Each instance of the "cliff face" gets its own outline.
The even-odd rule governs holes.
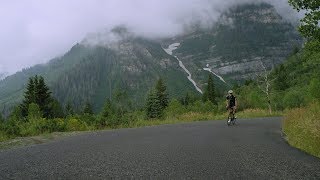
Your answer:
[[[124,92],[128,95],[128,99],[137,106],[142,106],[148,92],[155,83],[158,78],[162,77],[168,85],[169,94],[173,97],[178,97],[183,95],[189,91],[195,91],[189,83],[183,70],[178,68],[178,62],[172,57],[167,54],[161,47],[159,43],[141,38],[130,37],[111,44],[99,46],[89,46],[81,44],[74,47],[68,54],[70,56],[76,56],[81,51],[87,51],[76,63],[65,70],[58,76],[48,76],[47,79],[53,79],[51,85],[54,96],[63,104],[70,102],[76,107],[79,108],[87,101],[93,102],[95,110],[100,110],[107,98],[113,99],[116,93]],[[68,61],[67,56],[61,58],[59,61],[62,66]],[[52,62],[57,64],[57,61]]]
[[[212,28],[208,30],[197,29],[190,33],[164,41],[162,45],[166,46],[171,43],[179,43],[182,45],[172,53],[181,59],[189,70],[190,70],[199,84],[204,84],[205,76],[202,71],[204,67],[209,68],[214,72],[222,76],[230,81],[241,81],[250,78],[254,78],[256,72],[262,71],[262,63],[269,69],[278,64],[283,62],[292,51],[295,46],[299,47],[302,41],[295,29],[292,25],[284,20],[271,5],[265,4],[257,5],[246,5],[235,7],[221,16],[217,24]]]

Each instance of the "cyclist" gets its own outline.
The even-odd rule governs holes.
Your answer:
[[[232,114],[232,115],[235,119],[235,115],[237,106],[237,100],[235,96],[234,97],[233,92],[234,91],[230,90],[229,89],[228,94],[226,98],[227,99],[226,103],[227,105],[226,107],[229,112],[229,118],[231,114]]]

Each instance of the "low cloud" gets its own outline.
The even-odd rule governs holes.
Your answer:
[[[199,22],[203,26],[211,26],[223,12],[235,5],[252,2],[257,3],[262,2],[258,0],[151,0],[109,0],[105,1],[97,0],[49,0],[47,1],[35,0],[22,1],[18,0],[0,1],[0,21],[1,25],[0,32],[0,71],[5,71],[13,73],[23,68],[31,66],[38,63],[43,63],[66,52],[74,44],[81,41],[91,33],[107,31],[120,24],[126,25],[135,34],[150,38],[170,37],[182,33],[185,27],[195,22]],[[297,19],[297,15],[287,3],[287,0],[264,0],[275,6],[278,12],[288,20]],[[105,40],[112,40],[113,37],[104,36]]]

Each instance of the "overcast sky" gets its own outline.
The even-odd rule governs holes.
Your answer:
[[[206,25],[214,22],[222,12],[234,5],[252,1],[256,2],[260,0],[0,0],[0,73],[5,71],[11,73],[36,64],[45,62],[68,51],[74,44],[81,41],[88,33],[101,31],[120,24],[124,24],[131,28],[136,34],[152,37],[166,37],[181,33],[184,25],[189,24],[196,20],[201,20],[202,24]],[[295,16],[294,12],[287,3],[287,0],[266,0],[276,6],[279,13],[289,18]]]

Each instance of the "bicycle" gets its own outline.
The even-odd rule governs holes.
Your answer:
[[[233,108],[229,108],[228,111],[229,109],[229,113],[227,123],[228,126],[233,125],[235,125],[236,121],[235,113]]]

